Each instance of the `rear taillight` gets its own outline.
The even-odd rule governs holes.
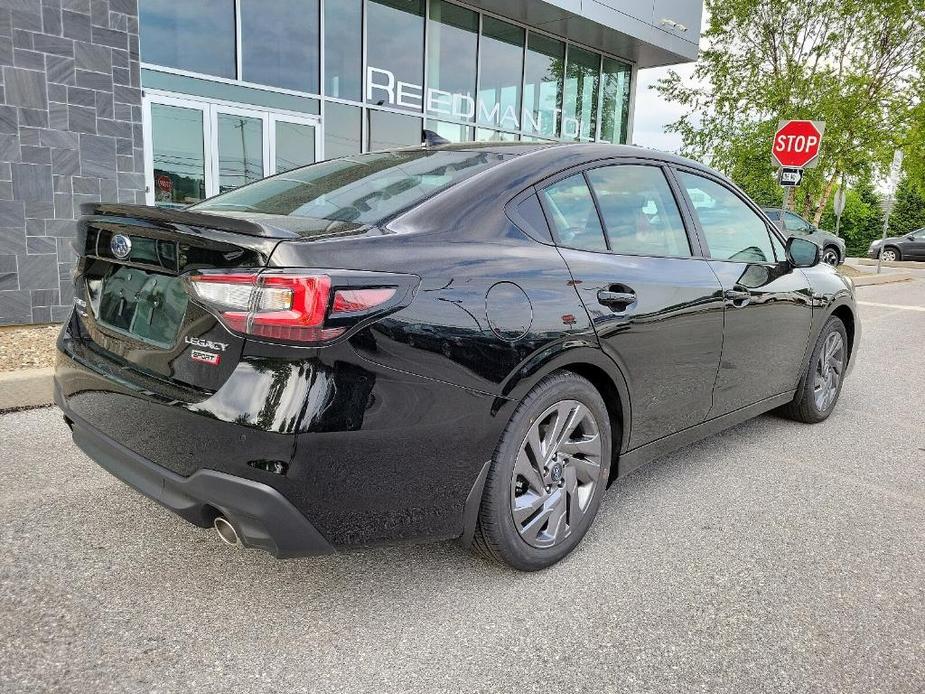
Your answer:
[[[232,331],[273,341],[301,344],[314,344],[336,339],[362,320],[383,314],[396,307],[399,289],[407,289],[407,281],[398,282],[395,286],[355,286],[360,281],[376,282],[376,278],[367,278],[369,273],[359,276],[350,273],[343,281],[349,286],[337,287],[338,280],[327,274],[307,274],[272,271],[255,272],[206,272],[189,276],[187,280],[193,297],[210,310]]]

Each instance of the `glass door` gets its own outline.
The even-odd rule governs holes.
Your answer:
[[[196,99],[153,94],[145,98],[144,115],[147,204],[165,207],[183,207],[264,177],[313,163],[322,157],[320,118],[223,104]]]
[[[313,163],[318,160],[318,156],[320,141],[320,131],[317,119],[307,119],[271,114],[270,119],[270,161],[273,173],[281,173],[302,166]]]

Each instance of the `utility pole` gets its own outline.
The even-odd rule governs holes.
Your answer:
[[[877,274],[881,273],[882,256],[889,225],[889,218],[895,202],[895,193],[898,183],[902,167],[903,157],[903,150],[895,150],[894,157],[890,168],[890,172],[887,184],[887,190],[882,205],[884,213],[884,219],[880,249],[878,253]]]

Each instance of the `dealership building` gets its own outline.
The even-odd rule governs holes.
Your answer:
[[[180,207],[266,176],[319,160],[385,148],[420,144],[424,128],[452,141],[632,141],[637,69],[694,61],[697,57],[702,0],[192,0],[0,0],[0,325],[62,321],[70,310],[75,219],[82,203],[102,200]]]

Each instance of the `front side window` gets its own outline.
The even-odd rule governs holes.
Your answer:
[[[141,60],[148,63],[228,78],[236,78],[235,17],[235,0],[198,0],[194,2],[178,2],[174,0],[145,0],[140,3],[139,14]]]
[[[317,94],[319,78],[319,0],[276,0],[270,3],[263,0],[241,0],[242,62],[242,77],[246,81]]]
[[[785,212],[783,216],[784,218],[784,226],[789,231],[800,234],[808,234],[813,232],[813,229],[809,223],[799,216],[790,212]]]
[[[662,170],[653,166],[622,165],[597,168],[588,172],[588,179],[596,195],[612,251],[619,253],[654,256],[690,256],[690,246],[678,208]]]
[[[216,197],[195,206],[196,211],[238,211],[259,214],[314,218],[363,224],[376,224],[473,175],[492,167],[504,159],[503,155],[488,152],[464,151],[421,150],[414,151],[373,153],[324,162],[269,178]]]
[[[367,49],[366,103],[419,111],[423,111],[424,33],[424,0],[370,0],[367,4]]]
[[[704,177],[686,172],[679,172],[679,177],[688,194],[700,223],[712,258],[745,262],[775,262],[775,256],[766,224],[743,200],[726,187]]]
[[[590,191],[583,175],[579,173],[564,179],[543,190],[541,194],[548,218],[555,229],[559,244],[566,247],[603,252],[607,247],[599,217]]]

